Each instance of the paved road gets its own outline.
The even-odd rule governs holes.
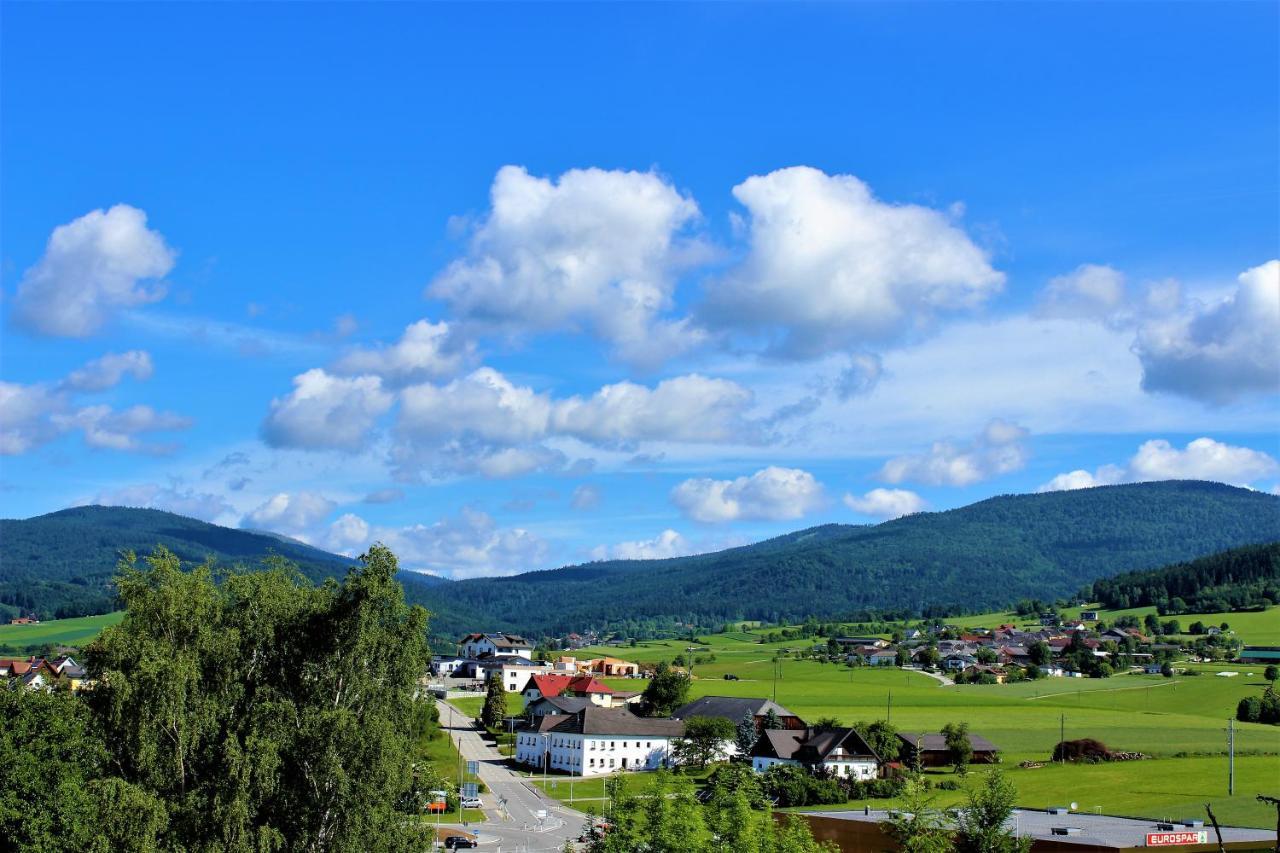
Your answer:
[[[505,853],[548,853],[562,850],[566,840],[576,840],[586,818],[586,814],[567,808],[528,783],[526,778],[506,767],[504,757],[484,740],[472,725],[469,717],[446,702],[439,702],[442,725],[458,745],[464,760],[479,762],[478,775],[489,791],[482,795],[487,822],[466,828],[477,834],[482,850]],[[541,810],[547,814],[539,830],[538,814]],[[505,813],[498,806],[505,797]]]

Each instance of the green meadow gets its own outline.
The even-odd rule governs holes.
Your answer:
[[[1195,621],[1203,622],[1206,626],[1227,623],[1243,643],[1250,645],[1280,645],[1280,606],[1272,606],[1264,610],[1256,611],[1204,613],[1193,613],[1159,617],[1163,621],[1176,618],[1184,632]],[[1020,617],[1011,610],[970,616],[955,617],[953,621],[963,626],[994,628],[1002,624],[1025,625],[1028,621],[1027,617]],[[1121,616],[1133,616],[1141,620],[1147,615],[1156,613],[1156,607],[1141,607],[1119,610],[1099,610],[1099,619],[1109,623]],[[1094,607],[1085,606],[1062,609],[1071,618],[1078,618],[1081,610],[1098,610]]]
[[[947,722],[968,722],[972,731],[996,743],[1020,791],[1020,803],[1028,808],[1075,801],[1090,810],[1155,817],[1202,814],[1204,801],[1212,802],[1221,820],[1274,827],[1274,811],[1253,800],[1256,793],[1280,794],[1280,727],[1235,723],[1237,796],[1227,799],[1226,729],[1240,698],[1263,691],[1262,667],[1218,664],[1194,667],[1204,674],[1171,678],[1125,674],[1106,679],[1045,679],[1017,684],[945,686],[926,674],[891,668],[855,667],[783,658],[775,681],[773,659],[778,649],[802,649],[814,643],[808,639],[761,645],[750,632],[703,636],[694,653],[688,640],[645,641],[632,648],[588,649],[575,653],[583,657],[604,654],[644,662],[672,659],[678,654],[716,658],[694,666],[691,696],[715,695],[771,697],[810,721],[829,716],[844,722],[889,718],[901,731],[937,731]],[[1020,770],[1019,761],[1047,761],[1062,731],[1068,739],[1089,737],[1101,740],[1114,750],[1143,752],[1153,760]],[[1280,617],[1275,609],[1266,614],[1228,614],[1217,620],[1235,623],[1241,615]],[[635,680],[610,679],[611,685],[635,690]],[[587,798],[592,787],[574,793]],[[1221,677],[1217,672],[1236,672],[1235,677]]]
[[[47,621],[31,625],[0,625],[0,646],[10,646],[20,648],[32,648],[47,644],[74,646],[82,646],[96,637],[105,628],[118,623],[124,618],[123,610],[108,614]]]

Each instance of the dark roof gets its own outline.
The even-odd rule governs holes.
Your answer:
[[[877,755],[856,730],[849,728],[838,728],[819,730],[808,728],[803,730],[765,730],[751,752],[752,757],[771,757],[815,764],[824,762],[839,748],[843,748],[849,758],[867,758],[879,760]]]
[[[487,639],[498,648],[532,649],[534,647],[526,639],[518,635],[502,633],[471,633],[462,638],[461,643],[483,639]]]
[[[596,706],[590,706],[566,718],[548,730],[563,733],[576,733],[588,735],[632,735],[662,737],[680,737],[684,731],[684,724],[679,720],[668,718],[652,718],[640,717],[625,709],[603,708]]]
[[[942,733],[925,733],[899,732],[898,737],[913,748],[919,743],[922,751],[943,751],[947,749],[945,737]],[[994,752],[1000,750],[997,746],[980,735],[969,734],[969,738],[972,749],[976,752]]]
[[[753,716],[765,716],[771,708],[780,717],[797,717],[793,712],[768,699],[715,696],[706,696],[690,702],[673,712],[672,717],[681,720],[694,716],[727,718],[736,724],[749,714]]]
[[[529,704],[530,709],[543,703],[563,714],[574,714],[594,705],[589,697],[556,696],[550,697],[545,696]]]

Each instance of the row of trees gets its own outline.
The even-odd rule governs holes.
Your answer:
[[[376,545],[343,580],[313,586],[289,563],[272,557],[262,571],[217,574],[208,563],[185,572],[177,557],[162,548],[140,564],[131,556],[121,563],[115,584],[128,615],[86,649],[86,664],[97,685],[83,694],[6,691],[0,698],[0,833],[9,849],[38,851],[139,851],[161,849],[255,853],[356,849],[374,851],[421,850],[429,840],[423,827],[399,809],[415,806],[414,739],[430,727],[430,711],[414,695],[427,660],[426,612],[405,604],[393,553]]]

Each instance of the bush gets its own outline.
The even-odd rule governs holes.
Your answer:
[[[1110,752],[1103,742],[1087,738],[1060,742],[1054,748],[1052,760],[1057,761],[1080,761],[1095,762],[1109,760]]]
[[[955,779],[945,779],[938,782],[936,786],[938,790],[945,790],[949,791],[960,790],[962,786]]]
[[[1240,700],[1237,708],[1236,719],[1243,722],[1258,722],[1261,717],[1262,705],[1261,700],[1257,697],[1247,697]]]

